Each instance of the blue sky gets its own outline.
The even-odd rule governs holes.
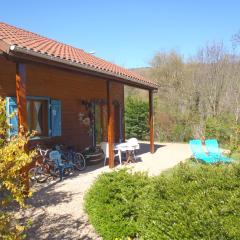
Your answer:
[[[83,49],[88,52],[95,51],[95,55],[128,68],[147,66],[149,62],[157,51],[161,51],[176,50],[186,58],[192,55],[202,46],[208,42],[217,41],[223,41],[226,45],[230,47],[232,35],[240,30],[240,1],[234,0],[223,1],[207,0],[192,1],[188,0],[170,0],[166,1],[148,0],[122,0],[118,1],[110,0],[67,0],[15,1],[1,1],[1,8],[0,21],[15,25],[54,39]]]

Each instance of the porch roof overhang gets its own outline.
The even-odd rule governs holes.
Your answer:
[[[0,23],[0,51],[2,51],[6,57],[14,61],[21,61],[26,62],[28,61],[53,66],[64,69],[81,72],[86,74],[101,77],[110,80],[120,82],[124,84],[148,90],[156,91],[158,88],[158,84],[137,74],[138,73],[133,72],[111,63],[87,53],[82,50],[41,36],[9,25],[4,23]]]
[[[146,83],[138,80],[134,78],[131,78],[127,76],[121,75],[111,72],[107,72],[103,70],[99,69],[94,69],[86,65],[74,62],[67,61],[67,60],[46,55],[39,53],[37,53],[27,49],[20,48],[16,46],[12,45],[7,52],[3,51],[7,56],[8,58],[18,62],[31,62],[38,63],[63,69],[79,72],[89,75],[95,76],[114,81],[127,85],[143,89],[157,91],[158,85],[154,83]]]

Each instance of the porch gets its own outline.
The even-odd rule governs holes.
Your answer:
[[[94,148],[101,142],[108,142],[109,148],[109,168],[115,167],[114,160],[114,144],[123,142],[125,141],[124,106],[124,84],[106,79],[100,79],[93,76],[74,72],[67,72],[62,69],[55,69],[51,67],[43,65],[38,65],[34,63],[28,64],[18,63],[16,67],[16,108],[18,113],[16,122],[18,122],[18,129],[19,133],[29,131],[36,131],[36,136],[30,140],[30,146],[32,147],[38,144],[50,147],[56,144],[63,144],[67,146],[74,146],[77,151],[82,151],[86,148]],[[150,146],[149,150],[152,154],[154,150],[153,106],[153,90],[146,89],[149,93],[149,112]],[[129,86],[139,87],[132,84]]]

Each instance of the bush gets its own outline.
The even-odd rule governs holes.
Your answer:
[[[188,142],[192,137],[192,131],[191,126],[188,125],[187,122],[184,122],[176,124],[172,130],[172,135],[171,133],[172,138],[171,141],[178,142]]]
[[[131,174],[125,170],[101,175],[86,195],[85,204],[91,222],[103,239],[126,239],[127,237],[141,239],[235,239],[239,239],[240,233],[240,207],[239,203],[240,191],[240,164],[224,166],[225,165],[214,166],[182,164],[173,170],[158,177],[147,177],[146,175],[138,173]]]
[[[137,221],[139,212],[140,197],[143,193],[143,191],[148,183],[148,179],[146,175],[138,174],[131,175],[122,170],[123,171],[116,172],[109,174],[104,174],[100,176],[90,191],[86,196],[86,208],[90,216],[90,219],[98,232],[106,239],[114,239],[117,237],[121,237],[125,236],[134,237],[138,231]]]
[[[234,129],[236,125],[236,123],[232,117],[228,115],[224,115],[222,116],[209,118],[206,120],[205,137],[208,138],[214,138],[218,139],[221,143],[229,143],[231,139],[231,137],[234,133]]]
[[[231,150],[231,153],[236,153],[240,154],[240,124],[237,124],[232,127],[233,134],[231,136],[230,141],[227,147]]]
[[[159,113],[157,113],[155,117],[155,134],[158,140],[158,141],[163,142],[169,141],[178,142],[185,142],[192,138],[192,130],[187,118],[184,116],[179,116],[181,115],[176,116],[172,114],[171,116],[170,114],[163,112]]]
[[[8,210],[12,203],[17,202],[22,208],[24,205],[24,200],[27,196],[26,185],[26,177],[23,170],[32,160],[35,154],[34,152],[26,152],[25,148],[28,141],[28,135],[23,134],[17,137],[12,138],[10,142],[7,139],[7,133],[8,125],[6,120],[5,107],[5,102],[0,98],[0,133],[1,137],[0,146],[0,208],[1,206],[0,215],[0,239],[5,239],[9,240],[16,239],[22,239],[22,234],[24,227],[19,225],[14,219],[14,218]]]
[[[129,97],[126,99],[125,110],[125,117],[126,137],[128,138],[135,137],[141,140],[145,140],[147,136],[149,131],[148,122],[148,103],[144,101],[135,98]]]

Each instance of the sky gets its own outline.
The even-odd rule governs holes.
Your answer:
[[[240,30],[240,1],[234,0],[191,0],[127,0],[116,1],[112,0],[43,0],[39,1],[27,0],[12,0],[10,1],[1,1],[0,21],[26,29],[39,34],[82,49],[88,52],[94,51],[95,55],[122,66],[128,68],[142,67],[149,66],[150,61],[157,52],[175,50],[181,54],[186,59],[192,56],[203,46],[208,43],[214,42],[223,42],[227,47],[231,47],[231,37]]]

